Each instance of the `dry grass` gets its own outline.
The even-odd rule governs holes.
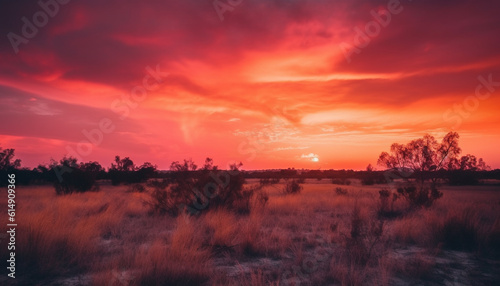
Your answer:
[[[129,192],[127,187],[102,186],[100,192],[56,196],[50,187],[36,187],[20,190],[18,196],[18,275],[29,278],[27,284],[37,281],[62,283],[56,277],[72,277],[85,274],[82,284],[107,285],[291,285],[290,281],[301,282],[301,285],[364,285],[368,284],[393,285],[402,280],[417,284],[436,277],[436,268],[440,267],[437,257],[445,255],[442,250],[450,249],[469,252],[498,262],[500,231],[500,193],[496,188],[484,186],[478,191],[459,187],[444,189],[444,198],[430,208],[406,212],[396,218],[386,219],[377,216],[380,186],[362,186],[354,180],[350,186],[341,186],[345,191],[338,195],[333,184],[307,180],[300,195],[286,196],[281,193],[284,183],[263,188],[269,195],[268,206],[256,209],[248,215],[240,215],[222,210],[211,211],[195,217],[151,216],[142,202],[148,198],[148,193]],[[398,201],[394,207],[400,210],[405,209],[404,202]],[[490,273],[492,278],[485,282],[497,282],[498,277]],[[377,227],[383,221],[382,233],[377,233]],[[6,248],[3,244],[0,253],[5,256]],[[407,255],[404,249],[416,249]],[[6,204],[3,197],[0,202]]]

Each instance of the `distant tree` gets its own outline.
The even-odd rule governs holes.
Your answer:
[[[14,171],[19,169],[21,165],[21,160],[17,159],[14,159],[15,155],[15,149],[2,149],[0,146],[0,186],[6,186],[8,183],[7,178],[7,174]],[[17,179],[16,177],[16,181],[20,181]]]
[[[420,181],[422,185],[426,179],[426,174],[432,171],[446,170],[450,163],[460,154],[461,150],[458,145],[459,134],[455,132],[449,132],[443,139],[440,144],[432,135],[427,134],[422,138],[414,140],[406,144],[401,144],[395,143],[391,145],[390,153],[386,152],[381,152],[377,163],[391,169],[395,169],[413,172]],[[431,177],[433,184],[435,184],[436,177]]]
[[[191,160],[193,159],[186,160],[186,158],[182,164],[177,161],[172,162],[170,168],[171,171],[180,172],[196,171],[197,169],[197,165]],[[209,158],[207,158],[205,162],[204,169],[209,170],[207,169],[213,168],[213,160]]]
[[[375,184],[375,178],[374,169],[372,165],[370,164],[366,167],[366,171],[361,180],[361,184],[364,185],[371,185]]]
[[[53,179],[54,187],[57,195],[61,195],[91,191],[97,191],[99,187],[96,180],[97,174],[102,167],[96,162],[78,163],[76,158],[70,157],[64,157],[58,162],[53,160],[50,166],[52,169],[67,170],[63,173],[62,173],[60,178]]]
[[[157,167],[149,162],[146,162],[142,165],[138,167],[135,164],[129,157],[122,158],[119,156],[115,156],[115,159],[108,171],[108,175],[110,178],[113,185],[118,185],[123,183],[127,184],[144,182],[144,181],[155,176]]]
[[[13,170],[19,168],[20,168],[21,163],[21,159],[16,159],[14,160],[15,153],[15,149],[2,149],[0,146],[0,170],[5,171]]]
[[[231,165],[229,170],[220,170],[213,163],[213,159],[207,158],[202,168],[200,170],[197,166],[191,159],[185,160],[181,163],[177,161],[173,162],[170,167],[170,185],[162,187],[155,187],[150,204],[152,211],[159,213],[167,213],[175,216],[182,212],[187,210],[190,214],[196,214],[203,210],[223,208],[242,213],[247,213],[250,208],[250,200],[254,194],[254,190],[247,190],[243,188],[245,181],[243,174],[239,169],[241,165]]]
[[[473,171],[485,171],[490,169],[490,167],[486,165],[486,164],[482,158],[477,159],[477,157],[473,155],[468,154],[464,156],[463,156],[458,159],[455,158],[448,163],[448,169],[450,170]]]
[[[439,178],[438,174],[445,172],[449,174],[449,182],[465,183],[477,182],[477,174],[471,172],[486,169],[486,165],[482,159],[477,159],[474,155],[469,155],[458,157],[461,152],[458,142],[459,134],[455,132],[448,132],[440,143],[432,136],[427,133],[423,138],[414,140],[406,144],[400,144],[396,143],[392,144],[390,153],[384,152],[380,154],[378,164],[382,165],[388,168],[402,170],[412,173],[419,182],[419,186],[410,185],[398,188],[398,194],[409,201],[412,206],[430,206],[436,200],[442,197],[442,193],[437,190],[437,181]],[[431,181],[430,187],[426,187],[424,184],[427,179]]]
[[[136,168],[134,162],[128,157],[121,159],[120,156],[115,156],[115,163],[112,163],[110,168],[118,171],[135,171]]]
[[[84,171],[92,173],[97,174],[103,171],[104,169],[98,162],[94,161],[92,162],[82,163],[81,166]]]
[[[299,180],[300,179],[294,179],[288,180],[289,179],[285,180],[285,184],[283,188],[282,193],[286,195],[297,194],[301,192],[303,188]]]
[[[137,172],[140,178],[145,179],[153,178],[156,174],[157,168],[157,166],[149,162],[145,162],[140,166],[138,167]]]
[[[457,159],[451,160],[448,164],[448,180],[451,185],[475,185],[479,183],[479,177],[481,171],[486,171],[490,169],[486,164],[482,158],[478,158],[473,155],[468,154]]]

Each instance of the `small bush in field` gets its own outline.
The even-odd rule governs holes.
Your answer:
[[[141,193],[146,192],[146,187],[142,184],[134,184],[129,187],[129,192],[137,192]]]
[[[378,215],[384,217],[395,217],[399,215],[399,212],[394,211],[394,204],[395,202],[399,197],[397,193],[393,193],[387,189],[383,189],[379,191],[379,196]]]
[[[407,185],[409,186],[399,187],[397,190],[398,194],[404,198],[409,202],[412,207],[430,207],[434,202],[436,200],[442,197],[443,193],[439,191],[434,187],[430,187],[422,186],[418,187],[414,185]]]
[[[335,188],[335,193],[338,195],[346,195],[348,194],[348,190],[340,187],[336,187],[338,188]]]
[[[303,188],[301,185],[298,180],[293,179],[288,181],[287,181],[282,192],[287,195],[290,194],[296,194],[300,193]]]
[[[171,166],[171,170],[170,185],[165,182],[157,182],[154,190],[151,195],[151,201],[145,203],[150,206],[152,212],[164,214],[166,213],[176,216],[186,211],[192,214],[197,214],[201,211],[212,209],[222,208],[234,211],[240,213],[249,213],[251,206],[251,200],[254,195],[255,190],[244,188],[245,180],[242,172],[237,169],[242,165],[232,165],[230,170],[218,170],[217,166],[213,166],[213,159],[207,158],[204,166],[199,170],[192,160],[184,160],[183,164],[174,161]]]
[[[343,258],[348,265],[356,265],[365,266],[373,255],[373,251],[383,234],[383,221],[381,220],[372,219],[368,220],[361,215],[361,210],[356,201],[350,220],[350,234],[345,236],[345,241],[346,247]]]

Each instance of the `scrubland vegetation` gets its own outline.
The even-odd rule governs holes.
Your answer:
[[[233,165],[227,170],[220,170],[208,157],[200,168],[191,159],[172,163],[169,172],[158,173],[154,165],[147,162],[137,167],[130,158],[116,156],[115,161],[106,172],[97,162],[79,163],[74,158],[63,158],[59,162],[53,161],[50,168],[42,166],[30,171],[20,169],[12,149],[0,150],[1,172],[16,172],[18,177],[29,174],[31,185],[16,187],[16,284],[28,285],[312,285],[494,285],[500,282],[497,270],[500,265],[500,186],[497,171],[487,171],[484,162],[471,155],[459,157],[458,134],[450,133],[439,144],[431,135],[404,145],[392,144],[390,153],[383,152],[378,163],[390,168],[379,173],[370,165],[362,172],[336,171],[313,171],[299,172],[293,169],[250,173],[241,171],[241,165]],[[6,242],[2,241],[0,256],[8,257]],[[476,184],[471,186],[454,186],[458,182]],[[7,205],[7,196],[0,198],[1,205]]]
[[[500,190],[498,186],[457,187],[442,187],[443,197],[429,206],[415,207],[406,199],[393,200],[391,195],[399,192],[384,186],[390,196],[383,195],[380,186],[364,186],[354,180],[348,187],[307,179],[301,192],[289,195],[283,191],[290,182],[263,185],[257,180],[248,180],[244,187],[251,189],[261,188],[268,196],[267,204],[254,204],[248,213],[239,213],[229,209],[219,208],[193,215],[185,213],[175,216],[151,212],[150,199],[157,183],[144,184],[140,187],[102,185],[99,192],[76,193],[58,197],[51,187],[32,187],[20,189],[18,195],[18,269],[19,283],[52,283],[79,285],[359,285],[441,284],[450,283],[481,285],[490,285],[500,281],[496,271],[500,256]],[[2,246],[1,253],[4,258],[6,247]]]

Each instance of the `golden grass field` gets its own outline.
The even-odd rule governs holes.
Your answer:
[[[221,210],[207,212],[195,217],[181,216],[176,218],[149,214],[144,202],[149,200],[149,193],[130,192],[128,186],[101,186],[101,191],[57,196],[51,186],[18,187],[17,195],[17,284],[22,285],[287,285],[494,285],[500,283],[499,267],[500,221],[500,186],[486,185],[471,187],[440,187],[445,195],[430,208],[404,212],[401,216],[390,219],[378,219],[377,212],[379,201],[378,191],[384,186],[362,186],[356,181],[350,186],[332,185],[329,180],[307,180],[300,194],[284,196],[281,192],[283,183],[265,187],[270,196],[267,206],[254,208],[249,215],[238,215]],[[394,208],[404,210],[406,202],[398,199]],[[7,257],[7,245],[2,240],[1,257]],[[346,195],[335,193],[336,186],[348,190]],[[0,284],[11,283],[2,276]],[[2,205],[7,205],[5,195],[1,200]]]

